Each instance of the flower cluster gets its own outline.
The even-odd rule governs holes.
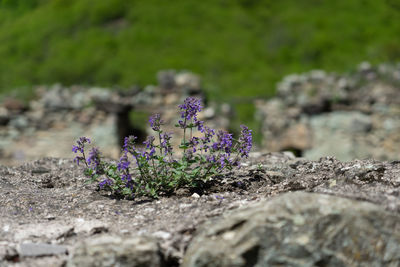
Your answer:
[[[160,114],[156,114],[152,116],[149,119],[150,127],[155,131],[160,131],[160,126],[164,124],[163,120],[161,120],[161,116]]]
[[[81,156],[77,156],[74,158],[74,162],[76,162],[78,166],[80,162],[80,161],[84,161],[87,166],[87,164],[85,158],[85,144],[88,143],[90,144],[91,142],[92,141],[88,138],[84,137],[80,137],[77,141],[77,145],[73,145],[72,147],[72,151],[75,153],[79,152],[83,155]]]
[[[224,169],[230,169],[234,167],[240,167],[240,159],[247,158],[252,147],[252,131],[245,126],[241,124],[241,133],[238,139],[228,132],[221,130],[217,132],[206,126],[197,117],[202,108],[200,99],[189,97],[179,106],[181,118],[176,127],[183,129],[183,138],[179,148],[183,150],[181,158],[174,158],[171,142],[172,137],[171,133],[163,132],[162,127],[164,123],[159,113],[150,117],[149,121],[151,129],[156,132],[156,136],[148,136],[142,147],[136,147],[136,136],[130,136],[125,138],[121,156],[117,164],[102,161],[100,152],[95,146],[90,152],[87,158],[85,154],[85,144],[90,144],[90,139],[82,136],[73,147],[71,151],[82,154],[74,159],[77,164],[82,161],[86,164],[86,174],[94,181],[98,181],[99,188],[111,191],[116,194],[126,197],[147,196],[156,198],[161,194],[169,194],[180,187],[185,186],[193,187],[197,186],[199,180],[206,181],[212,175],[219,173]],[[200,132],[197,136],[192,135],[196,130]]]
[[[239,140],[239,150],[241,157],[245,157],[248,158],[249,153],[252,147],[252,130],[251,130],[246,126],[244,125],[242,125],[240,126],[242,130],[241,133]]]
[[[202,131],[203,127],[203,121],[199,121],[197,118],[197,113],[201,111],[202,109],[201,100],[197,98],[191,97],[189,97],[184,100],[184,104],[180,105],[179,106],[181,117],[182,120],[179,120],[178,123],[179,127],[185,130],[188,128],[192,129],[193,127],[197,127],[198,131]]]

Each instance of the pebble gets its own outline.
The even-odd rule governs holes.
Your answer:
[[[158,232],[154,232],[152,235],[157,238],[165,239],[169,239],[171,237],[171,233],[163,231],[156,231]]]
[[[196,193],[195,193],[191,195],[192,198],[196,198],[196,199],[200,198],[200,195]]]

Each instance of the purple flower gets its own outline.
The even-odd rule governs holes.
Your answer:
[[[74,162],[76,162],[78,166],[80,162],[81,161],[85,161],[84,152],[85,148],[85,144],[87,143],[91,143],[91,140],[88,138],[84,137],[80,137],[77,141],[77,145],[73,145],[72,148],[72,152],[77,153],[79,152],[83,154],[83,156],[77,156],[74,158]]]
[[[128,159],[128,156],[126,151],[120,159],[118,165],[117,163],[117,167],[118,171],[127,170],[129,168],[130,162]]]
[[[88,138],[84,137],[80,137],[78,141],[77,139],[77,146],[75,145],[72,146],[72,152],[77,153],[78,151],[82,153],[84,153],[85,142],[86,143],[91,143],[91,140]]]
[[[131,174],[127,173],[121,175],[121,180],[124,181],[130,182],[132,179],[132,178]]]
[[[215,155],[207,155],[206,157],[206,161],[213,164],[214,163],[216,163],[216,159]]]
[[[162,133],[161,135],[161,139],[160,146],[164,152],[165,155],[172,152],[172,147],[170,143],[170,139],[172,138],[172,134],[170,133]]]
[[[145,144],[148,149],[153,147],[154,146],[153,144],[155,140],[155,137],[153,136],[148,136],[146,140],[146,141],[143,142],[143,144]]]
[[[215,134],[215,130],[206,126],[204,126],[203,131],[204,137],[200,138],[202,144],[201,148],[204,149],[205,152],[207,152],[209,148],[209,142],[210,144],[213,137]]]
[[[87,162],[89,166],[92,166],[92,169],[96,171],[99,169],[101,161],[100,158],[100,152],[98,148],[94,147],[93,147],[89,154],[89,157],[87,158]]]
[[[184,104],[177,106],[180,108],[181,112],[180,112],[182,120],[178,122],[181,128],[185,128],[189,125],[186,124],[191,121],[193,119],[194,122],[197,122],[197,113],[201,111],[202,110],[201,101],[200,99],[192,97],[189,97],[184,100]],[[202,127],[202,122],[201,125],[196,125],[197,127],[201,129]]]
[[[146,145],[146,149],[150,151],[148,153],[145,149],[142,153],[142,156],[146,158],[146,160],[148,160],[154,155],[156,150],[154,145],[155,137],[153,136],[148,136],[146,140],[142,143]]]
[[[72,152],[76,153],[81,150],[80,149],[78,146],[73,145],[72,148]]]
[[[220,130],[217,134],[217,142],[213,143],[212,147],[214,150],[218,150],[223,151],[228,154],[232,153],[231,152],[232,146],[232,134],[229,133],[225,131]]]
[[[79,166],[80,161],[85,161],[85,158],[80,156],[76,156],[73,161]]]
[[[232,165],[237,167],[240,168],[241,166],[240,160],[241,159],[237,158],[233,161]]]
[[[219,169],[223,169],[225,166],[225,160],[226,158],[224,154],[222,155],[221,155],[218,162],[219,164]]]
[[[196,121],[195,124],[196,128],[197,126],[198,131],[203,132],[204,132],[204,122],[202,121]]]
[[[242,130],[239,139],[239,149],[240,155],[242,158],[245,157],[247,158],[252,147],[252,130],[248,130],[250,129],[246,126],[245,125],[241,125]]]
[[[164,123],[164,122],[165,121],[161,120],[161,115],[159,114],[156,114],[152,115],[149,119],[150,125],[153,130],[159,132],[160,130],[161,125],[165,124]]]
[[[135,151],[135,146],[134,148],[135,140],[138,138],[132,135],[128,137],[125,137],[124,142],[123,150],[126,152],[128,152],[133,153],[131,152]]]
[[[101,189],[105,187],[106,186],[111,186],[113,183],[114,182],[110,179],[105,179],[99,183],[99,186]]]
[[[189,145],[188,143],[189,147],[191,147],[193,150],[193,152],[196,152],[197,149],[196,148],[199,143],[199,138],[197,137],[192,137],[189,141]]]

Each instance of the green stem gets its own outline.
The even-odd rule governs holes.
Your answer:
[[[186,126],[187,118],[186,120],[187,115],[185,112],[185,117],[183,125],[184,128],[183,129],[184,132],[183,137],[184,153],[185,156],[186,148]]]
[[[159,145],[160,153],[160,157],[162,155],[162,151],[161,140],[161,134],[162,133],[158,132],[159,138],[159,143],[160,147]]]
[[[85,152],[83,151],[82,153],[84,161],[85,164],[88,169],[89,167],[86,160]]]

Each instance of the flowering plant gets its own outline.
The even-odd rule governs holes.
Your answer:
[[[183,130],[183,138],[179,147],[183,151],[180,158],[174,158],[171,142],[172,135],[162,130],[163,121],[160,114],[156,114],[150,117],[149,121],[151,129],[155,132],[155,136],[148,136],[142,148],[136,148],[136,136],[125,137],[121,158],[117,164],[110,163],[103,160],[98,148],[93,147],[87,157],[84,146],[92,141],[88,138],[82,136],[73,147],[72,152],[81,154],[73,159],[78,165],[82,161],[86,166],[85,173],[92,182],[98,182],[100,189],[108,190],[117,195],[130,198],[145,196],[156,198],[161,194],[170,194],[175,190],[184,186],[197,187],[201,182],[205,182],[213,175],[220,172],[224,169],[231,169],[235,167],[240,167],[240,159],[247,158],[252,146],[252,131],[245,126],[241,124],[241,133],[238,139],[234,139],[232,134],[221,130],[217,132],[204,125],[203,121],[198,120],[197,115],[202,109],[200,98],[189,97],[179,106],[181,118],[175,126]],[[195,131],[200,132],[199,136],[194,136]]]

